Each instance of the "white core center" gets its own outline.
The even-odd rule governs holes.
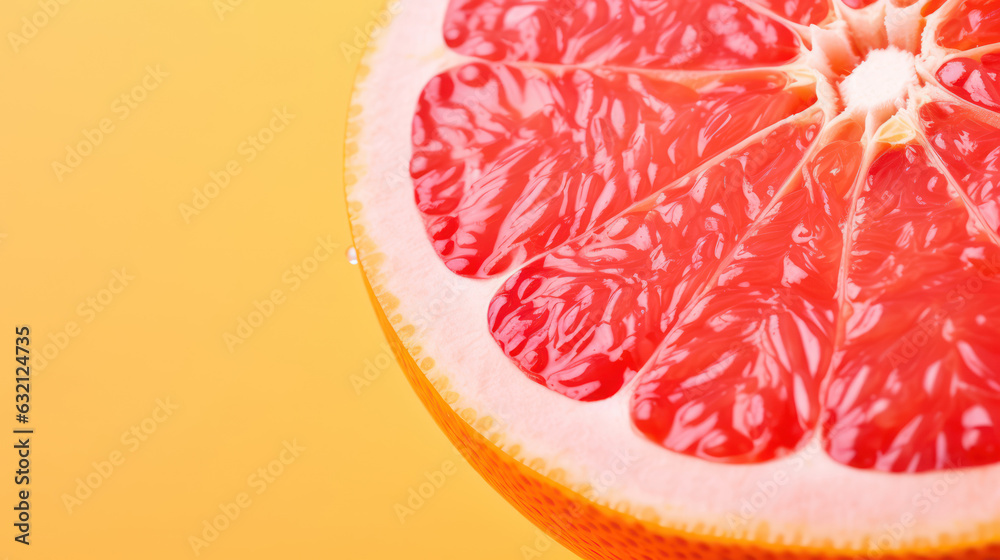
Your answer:
[[[913,53],[891,48],[871,51],[862,63],[855,68],[840,84],[840,92],[849,113],[872,116],[882,123],[897,111],[905,106],[910,88],[919,84]]]

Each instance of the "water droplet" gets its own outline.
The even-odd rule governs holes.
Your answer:
[[[354,265],[358,264],[357,253],[355,247],[352,246],[347,249],[346,255],[348,260],[350,264]]]

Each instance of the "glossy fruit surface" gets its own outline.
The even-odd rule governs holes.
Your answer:
[[[550,483],[631,518],[649,517],[644,531],[674,535],[686,542],[754,543],[781,555],[796,547],[819,554],[984,554],[995,540],[1000,511],[979,507],[983,485],[1000,478],[1000,205],[1000,89],[1000,22],[991,3],[978,0],[787,1],[743,0],[681,1],[452,0],[434,15],[402,18],[439,36],[405,59],[420,71],[396,70],[389,54],[426,41],[402,27],[368,61],[375,77],[357,93],[359,137],[352,216],[369,283],[411,367],[411,380],[453,439],[467,442],[478,433],[497,447],[478,447],[468,457],[484,472],[511,456],[540,474],[540,489],[503,487],[506,475],[486,474],[523,511],[572,547],[594,557],[635,557],[585,545],[587,535],[553,525],[541,498]],[[955,472],[961,480],[926,511],[916,494]],[[396,87],[414,102],[409,113],[385,98]],[[627,544],[613,527],[600,530],[603,546]],[[475,431],[456,426],[437,397]],[[913,514],[915,521],[900,534],[888,528]],[[619,468],[613,460],[632,453],[638,465]]]
[[[666,448],[718,461],[767,461],[821,437],[832,458],[855,467],[906,472],[1000,461],[1000,431],[994,426],[1000,412],[997,312],[987,302],[1000,299],[994,230],[996,208],[965,208],[969,181],[957,181],[937,159],[951,150],[945,144],[886,150],[860,136],[817,139],[854,99],[889,95],[890,114],[904,108],[910,97],[943,94],[941,88],[985,109],[1000,108],[996,53],[952,57],[939,66],[919,57],[892,58],[890,46],[845,34],[847,55],[826,52],[831,60],[869,53],[855,71],[850,65],[834,69],[828,79],[844,93],[824,115],[817,108],[817,88],[794,82],[793,71],[776,68],[794,61],[807,39],[796,35],[796,22],[830,12],[824,1],[782,4],[787,19],[733,1],[640,3],[638,0],[567,5],[562,0],[453,0],[443,29],[446,43],[457,52],[495,62],[464,65],[437,76],[423,91],[413,130],[412,175],[429,236],[446,265],[458,274],[481,278],[512,271],[490,305],[488,319],[495,341],[530,378],[568,397],[588,401],[634,390],[632,416],[637,429]],[[996,39],[989,3],[965,2],[941,24],[938,44],[972,49]],[[953,118],[941,118],[948,110],[988,129],[987,118],[957,104],[943,110],[932,103],[921,106],[920,132],[960,135]],[[882,75],[912,63],[941,84],[903,77],[898,90]],[[955,291],[974,279],[984,306],[967,306]],[[919,349],[882,360],[886,350],[919,336]],[[672,80],[656,70],[699,70]],[[964,141],[990,137],[992,130],[978,130]],[[880,152],[862,167],[863,151]],[[852,115],[859,126],[881,125]]]

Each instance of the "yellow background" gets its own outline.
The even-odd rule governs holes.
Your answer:
[[[356,268],[344,256],[350,244],[341,183],[344,122],[357,58],[353,49],[379,21],[380,1],[167,0],[143,2],[62,0],[56,13],[53,0],[5,0],[0,13],[0,127],[0,361],[6,360],[7,380],[0,384],[0,425],[6,434],[0,452],[0,559],[308,558],[563,559],[570,555],[544,539],[459,458],[418,403],[384,345]],[[14,327],[23,323],[33,330],[31,547],[14,543]],[[458,469],[402,524],[394,507],[450,460]],[[251,503],[196,555],[189,541],[243,492]],[[230,351],[224,335],[231,334],[276,290],[282,291],[272,312]],[[241,144],[275,122],[281,129],[251,162]],[[223,190],[205,190],[212,173],[222,173],[232,159],[241,170]],[[52,162],[67,164],[67,149],[83,142],[84,157],[57,173]],[[337,246],[330,259],[309,261],[311,255],[326,257],[317,239]],[[258,469],[280,470],[262,490]],[[295,285],[295,266],[319,265]],[[135,425],[146,439],[137,446],[125,433]],[[285,125],[271,116],[285,108],[294,117]],[[156,409],[160,401],[178,407],[168,416]],[[301,447],[298,457],[282,452],[286,442]],[[66,496],[86,496],[69,511]],[[367,367],[371,385],[355,385]],[[89,478],[96,486],[89,494],[79,486]],[[111,457],[120,464],[102,476]],[[124,267],[127,285],[114,280]]]

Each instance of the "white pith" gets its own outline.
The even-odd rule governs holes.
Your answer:
[[[839,88],[847,112],[859,115],[869,115],[880,124],[896,113],[900,109],[905,108],[909,91],[919,85],[914,54],[891,47],[890,48],[871,51],[865,58],[841,83]]]
[[[426,373],[431,381],[446,379],[455,410],[470,409],[495,421],[486,436],[499,437],[498,445],[545,475],[559,468],[565,484],[597,502],[688,532],[774,543],[870,552],[877,545],[880,551],[980,542],[1000,534],[1000,465],[948,473],[904,475],[857,470],[835,463],[814,443],[792,456],[763,464],[729,465],[712,463],[671,452],[643,438],[630,424],[627,389],[602,402],[582,403],[564,397],[528,379],[497,346],[487,328],[487,304],[505,279],[471,280],[452,274],[435,254],[414,203],[408,170],[413,112],[421,89],[435,75],[468,60],[445,47],[441,34],[447,0],[406,0],[390,26],[375,38],[364,63],[371,71],[356,87],[354,124],[358,125],[347,163],[355,185],[349,188],[353,225],[360,227],[369,247],[358,246],[359,258],[378,295],[393,294],[398,300],[396,325],[417,362],[430,356],[436,365]],[[888,42],[901,49],[924,44],[915,64],[924,82],[949,53],[914,34],[910,12],[892,17],[894,27],[882,23]],[[793,75],[814,77],[827,118],[861,106],[847,85],[846,102],[815,61],[822,55],[814,50],[786,68]],[[852,10],[837,2],[834,8],[855,34],[878,34],[879,22],[902,9],[883,1],[862,10]],[[869,126],[883,125],[877,135],[871,128],[866,136],[887,139],[903,137],[917,103],[926,95],[915,91],[896,119],[882,106]],[[891,527],[913,518],[899,538],[881,539]],[[836,37],[813,30],[810,43],[836,43]],[[927,512],[922,507],[929,491],[935,501]],[[924,0],[911,7],[918,15]],[[937,12],[948,11],[954,0]]]

